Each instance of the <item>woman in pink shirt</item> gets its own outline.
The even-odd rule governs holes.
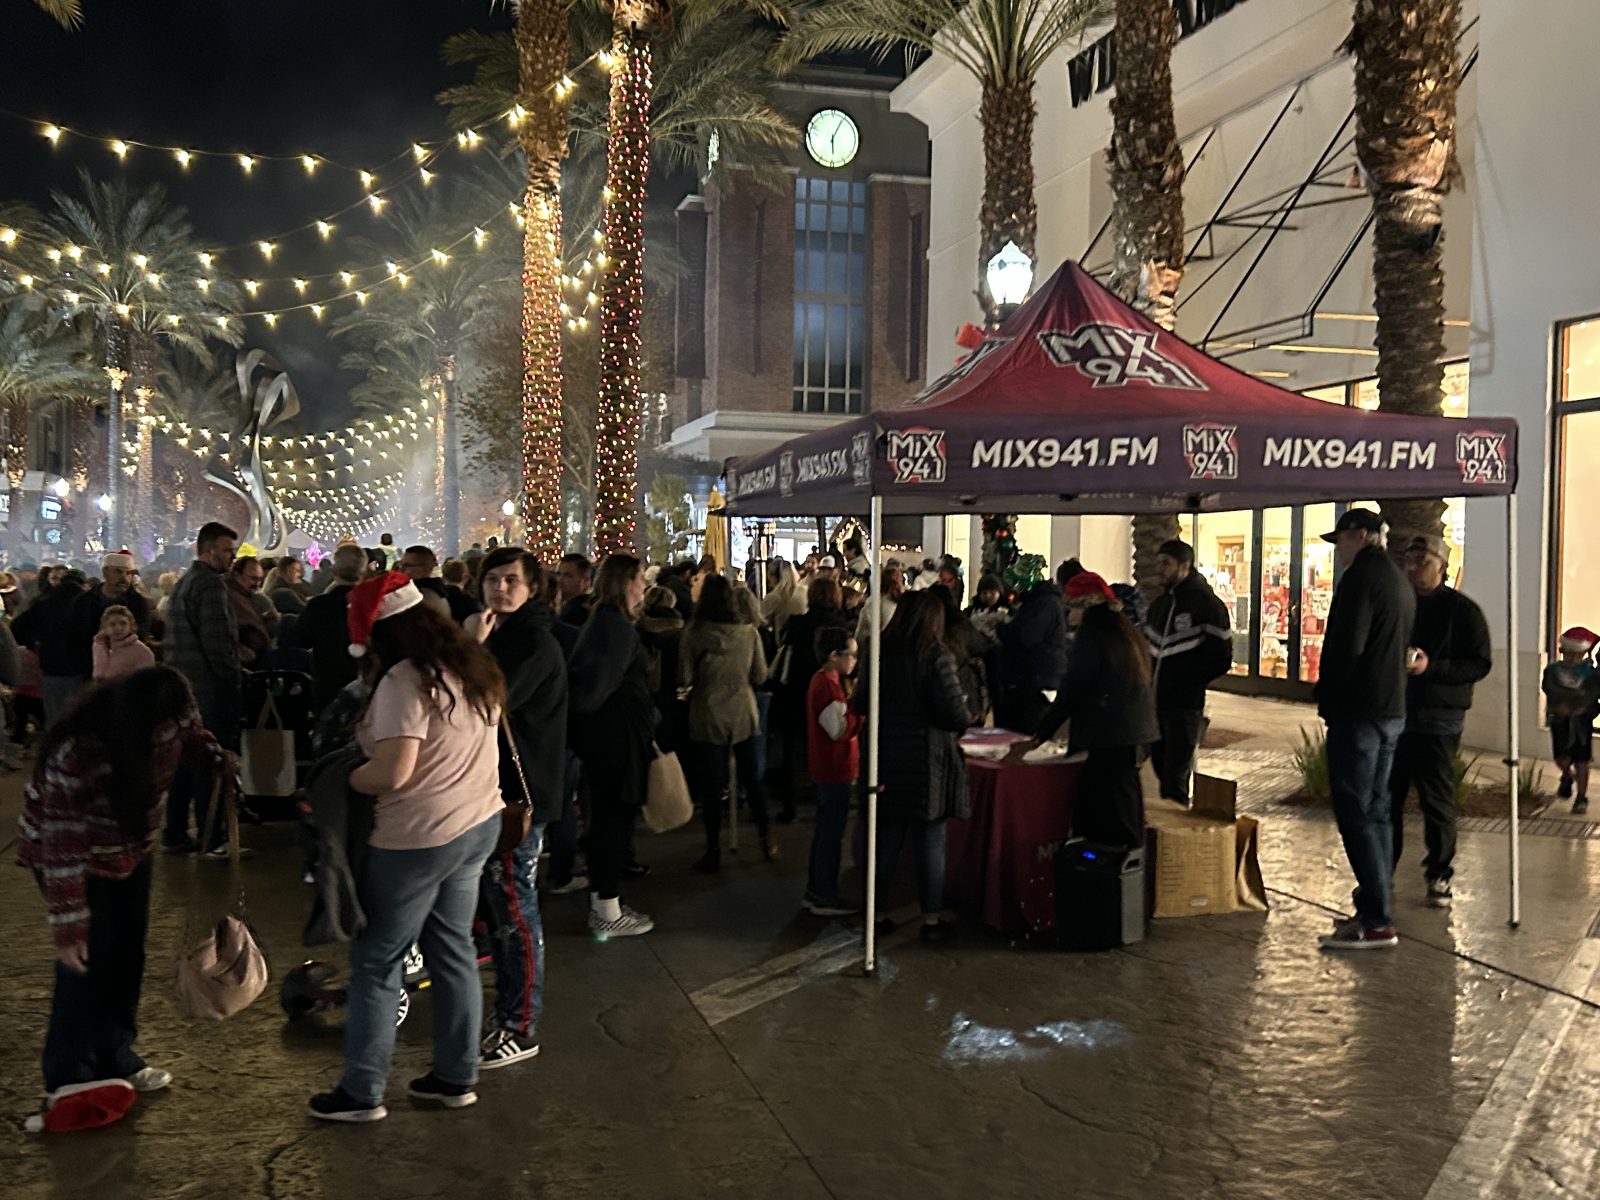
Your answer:
[[[377,682],[356,733],[368,760],[350,774],[350,788],[375,797],[375,823],[358,892],[367,923],[351,944],[344,1073],[336,1089],[313,1096],[308,1109],[318,1120],[372,1122],[388,1115],[382,1100],[395,1039],[394,1007],[405,955],[418,942],[431,974],[434,1044],[433,1070],[409,1084],[410,1097],[455,1108],[475,1103],[483,999],[471,931],[483,865],[495,847],[501,825],[497,727],[505,696],[504,680],[490,652],[429,606],[406,575],[390,571],[358,584],[349,594],[348,615],[352,654],[376,656]]]

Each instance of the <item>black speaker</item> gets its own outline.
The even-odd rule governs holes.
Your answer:
[[[1055,856],[1055,933],[1058,946],[1065,949],[1103,950],[1142,941],[1146,929],[1145,858],[1144,848],[1128,849],[1075,838],[1064,843]]]

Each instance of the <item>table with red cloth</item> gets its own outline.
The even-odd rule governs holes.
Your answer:
[[[999,763],[975,757],[966,760],[971,809],[971,818],[947,822],[946,859],[946,900],[949,905],[1006,934],[1048,930],[1054,927],[1054,854],[1059,845],[1070,837],[1074,793],[1080,762]]]

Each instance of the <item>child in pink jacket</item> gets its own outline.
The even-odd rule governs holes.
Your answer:
[[[122,605],[111,605],[103,612],[100,629],[93,641],[93,681],[100,682],[122,678],[142,669],[155,665],[153,651],[138,639],[136,626],[131,610]]]

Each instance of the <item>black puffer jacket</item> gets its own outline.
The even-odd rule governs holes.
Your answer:
[[[498,617],[486,644],[505,677],[508,692],[504,721],[514,735],[533,804],[533,821],[547,822],[560,817],[564,788],[568,687],[565,657],[551,630],[556,616],[543,602],[531,601],[507,617]],[[502,740],[500,747],[500,775],[502,794],[511,798],[522,793],[514,763]]]
[[[19,645],[33,649],[38,657],[42,674],[48,676],[78,676],[82,657],[75,639],[69,612],[75,602],[85,594],[84,586],[72,581],[60,583],[32,603],[14,622],[12,631]]]
[[[902,638],[885,636],[880,663],[883,687],[880,709],[880,813],[892,820],[962,818],[970,815],[965,763],[957,738],[979,715],[972,712],[961,683],[956,657],[946,649],[921,658]],[[868,685],[858,686],[853,702],[859,712],[867,712]]]
[[[1144,631],[1150,643],[1156,671],[1158,705],[1164,709],[1204,709],[1207,688],[1211,681],[1226,673],[1232,664],[1232,643],[1228,610],[1205,578],[1192,568],[1188,576],[1158,597],[1150,607]]]
[[[1413,627],[1416,603],[1414,590],[1384,550],[1374,545],[1361,549],[1337,583],[1328,616],[1321,660],[1321,673],[1313,693],[1324,720],[1370,720],[1403,718],[1406,713],[1406,674],[1405,653]]]

